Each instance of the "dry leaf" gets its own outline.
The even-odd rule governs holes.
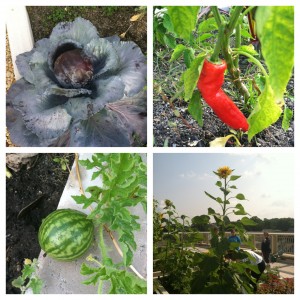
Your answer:
[[[221,137],[217,138],[209,143],[210,145],[210,147],[225,147],[225,146],[227,142],[231,137],[235,138],[235,141],[236,139],[238,145],[240,146],[240,143],[236,136],[232,134],[230,134],[225,137]]]
[[[126,32],[123,33],[119,35],[121,39],[122,38],[125,38]]]
[[[140,14],[135,15],[130,18],[130,21],[133,22],[134,22],[140,19],[144,16],[144,13],[140,13]]]

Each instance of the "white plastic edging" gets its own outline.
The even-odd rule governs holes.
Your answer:
[[[6,7],[6,25],[10,47],[11,54],[14,70],[15,79],[17,80],[21,78],[15,63],[16,56],[22,53],[32,50],[34,45],[34,41],[31,26],[27,12],[25,6],[17,6],[13,7]]]

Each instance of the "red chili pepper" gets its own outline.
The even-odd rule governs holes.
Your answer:
[[[224,73],[227,67],[225,61],[222,60],[222,64],[215,64],[205,59],[201,73],[197,85],[200,92],[203,98],[206,102],[213,110],[216,115],[226,124],[232,128],[237,130],[240,129],[244,131],[247,131],[249,127],[247,120],[243,114],[230,98],[226,94],[222,89],[222,86],[224,82]]]

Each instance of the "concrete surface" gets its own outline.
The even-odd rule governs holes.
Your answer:
[[[83,257],[72,262],[60,262],[48,257],[44,257],[44,253],[42,250],[39,256],[40,267],[39,271],[39,275],[45,284],[42,290],[42,294],[97,294],[97,286],[89,285],[87,286],[80,283],[88,277],[80,276],[80,267],[83,262],[86,262],[85,258],[90,254],[97,257],[101,260],[101,254],[98,249],[97,244],[97,239],[93,244],[86,254]],[[135,232],[135,238],[137,245],[137,250],[134,254],[133,265],[142,276],[146,278],[147,272],[146,268],[147,264],[147,258],[146,254],[147,246],[147,228],[146,215],[141,206],[131,208],[132,213],[140,217],[141,230],[139,232]],[[70,175],[59,203],[58,208],[71,208],[83,211],[89,214],[89,210],[82,210],[80,206],[75,203],[71,196],[74,195],[80,195],[79,185],[77,179],[76,172],[74,164]],[[80,166],[80,171],[83,188],[85,190],[88,186],[95,185],[101,185],[101,182],[99,178],[97,180],[91,181],[93,170],[87,170],[83,167]],[[109,245],[111,257],[115,263],[122,261],[120,255],[116,252],[109,236],[105,232],[105,242]],[[79,159],[84,159],[91,158],[92,154],[82,154]],[[104,288],[104,292],[107,293],[109,289],[109,284],[105,281]],[[95,237],[97,237],[97,232],[95,232]],[[145,155],[142,159],[146,160]]]
[[[6,27],[8,35],[10,46],[12,61],[13,62],[15,79],[17,80],[21,78],[15,63],[16,56],[27,51],[31,51],[34,45],[34,41],[31,27],[28,15],[25,6],[15,6],[13,7],[6,8]]]

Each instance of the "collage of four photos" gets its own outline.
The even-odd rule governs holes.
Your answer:
[[[145,294],[145,299],[154,294],[224,294],[294,294],[294,233],[297,158],[295,142],[294,75],[294,37],[297,6],[224,6],[217,2],[215,6],[11,6],[5,6],[6,50],[6,152],[6,206],[5,210],[6,280],[6,294]]]

